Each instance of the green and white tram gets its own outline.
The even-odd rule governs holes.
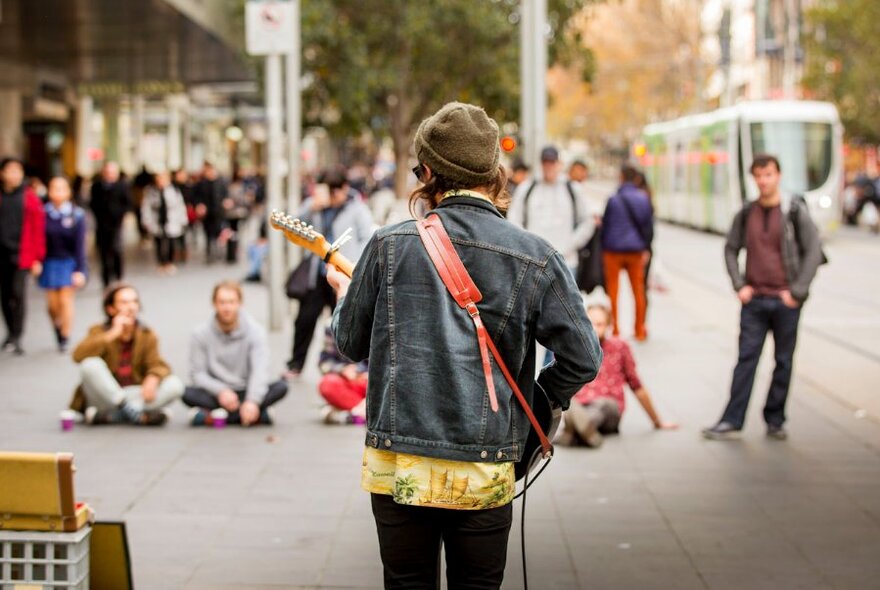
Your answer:
[[[748,170],[754,154],[765,153],[775,155],[781,163],[783,191],[804,196],[822,233],[827,235],[839,226],[842,189],[844,185],[843,156],[843,129],[837,111],[833,104],[807,101],[742,102],[732,107],[644,127],[642,143],[635,146],[635,154],[644,168],[653,190],[656,213],[659,218],[710,231],[726,233],[734,215],[745,201],[756,199],[759,192]]]

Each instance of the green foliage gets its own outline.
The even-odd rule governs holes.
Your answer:
[[[806,13],[808,32],[805,41],[807,60],[804,84],[817,98],[833,102],[837,105],[848,134],[852,138],[875,143],[880,141],[880,84],[876,81],[880,70],[880,35],[877,30],[880,19],[880,3],[876,0],[830,0],[818,4]]]
[[[519,0],[302,0],[303,63],[306,80],[304,113],[308,123],[323,126],[336,136],[349,136],[369,128],[381,135],[390,133],[395,142],[408,141],[419,121],[450,100],[470,101],[481,105],[500,122],[518,119],[519,91]],[[592,73],[592,60],[574,33],[566,33],[566,25],[590,0],[549,0],[548,17],[551,28],[549,53],[551,60],[573,65],[583,64],[583,72]]]

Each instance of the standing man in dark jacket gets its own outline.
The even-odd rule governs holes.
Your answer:
[[[104,164],[98,180],[92,185],[91,192],[90,207],[95,218],[96,228],[96,243],[100,258],[102,280],[105,287],[112,282],[123,278],[122,226],[125,215],[132,209],[132,201],[128,185],[121,178],[118,163],[109,161]]]
[[[645,325],[647,304],[644,275],[650,256],[649,252],[653,238],[653,209],[647,194],[635,185],[640,171],[629,165],[624,165],[621,171],[621,184],[617,192],[608,201],[603,218],[602,242],[606,289],[611,305],[613,329],[613,336],[619,336],[618,306],[619,276],[621,269],[626,271],[632,288],[636,306],[635,329],[635,340],[644,341],[647,337],[647,330]]]
[[[194,199],[196,203],[197,216],[201,221],[206,236],[206,263],[214,262],[216,244],[222,229],[225,218],[225,213],[223,204],[228,195],[228,188],[226,183],[219,175],[217,170],[212,163],[206,161],[203,166],[202,176],[194,189]]]
[[[795,198],[780,191],[781,170],[778,159],[770,155],[757,155],[750,169],[759,190],[758,202],[747,203],[734,218],[725,247],[725,260],[728,273],[742,305],[739,342],[739,358],[734,371],[729,402],[720,421],[714,426],[703,430],[704,437],[711,439],[731,438],[742,430],[759,359],[767,333],[773,331],[776,364],[763,413],[769,437],[780,440],[788,437],[784,428],[786,403],[792,372],[793,357],[801,308],[808,297],[810,285],[824,259],[817,229],[802,198]],[[745,276],[740,270],[738,255],[744,247],[746,251]]]
[[[8,333],[2,347],[4,351],[23,354],[20,341],[24,325],[27,277],[28,271],[37,277],[42,271],[42,261],[45,256],[45,212],[42,204],[32,189],[24,185],[24,170],[22,162],[14,158],[5,158],[0,164],[0,300]]]

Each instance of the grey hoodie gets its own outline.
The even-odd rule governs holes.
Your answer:
[[[228,388],[237,391],[244,390],[246,399],[260,405],[267,392],[269,384],[268,375],[269,351],[266,333],[246,312],[239,311],[239,325],[230,333],[223,332],[214,317],[193,332],[190,349],[190,376],[194,385],[202,388],[215,395]]]

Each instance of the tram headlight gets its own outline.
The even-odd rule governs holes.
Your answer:
[[[819,198],[818,203],[820,208],[825,209],[831,208],[833,201],[831,197],[827,195],[823,195]]]

